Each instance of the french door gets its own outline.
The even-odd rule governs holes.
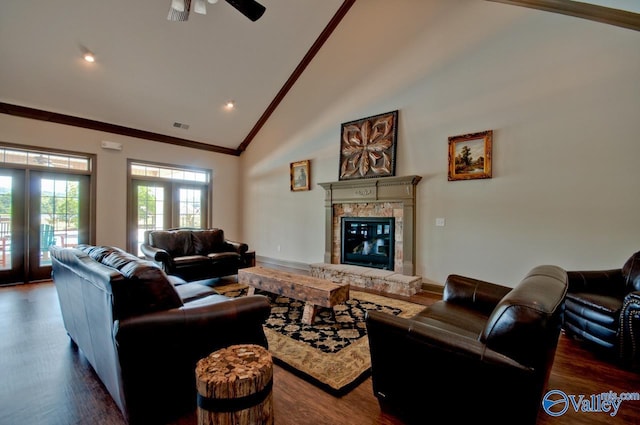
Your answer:
[[[89,242],[90,211],[89,192],[89,175],[21,169],[0,168],[0,284],[19,283],[49,279],[51,275],[51,260],[49,254],[49,247],[54,245],[66,247]]]
[[[134,246],[129,246],[130,252],[136,252],[141,256],[140,246],[143,241],[144,231],[149,230],[157,230],[181,227],[201,228],[206,226],[207,208],[207,190],[206,186],[167,181],[163,182],[155,182],[140,180],[133,180],[132,185],[133,197],[130,214],[133,218],[133,224],[130,239]]]

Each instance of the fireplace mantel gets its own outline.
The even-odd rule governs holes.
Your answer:
[[[416,175],[409,176],[357,179],[323,183],[318,184],[325,189],[325,252],[324,259],[325,263],[332,263],[334,224],[334,204],[357,204],[391,202],[402,204],[403,222],[401,236],[396,233],[396,237],[402,237],[402,270],[394,270],[398,273],[410,276],[415,274],[415,222],[416,186],[422,178]]]

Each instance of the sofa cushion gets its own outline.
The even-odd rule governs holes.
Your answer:
[[[220,252],[224,250],[225,244],[224,233],[222,229],[210,229],[206,230],[196,230],[192,231],[192,237],[195,254],[205,255],[216,252]]]
[[[85,253],[94,260],[98,262],[102,263],[105,258],[111,254],[116,252],[121,253],[126,252],[119,248],[110,246],[96,246],[84,244],[79,244],[76,248]]]
[[[120,319],[131,316],[180,307],[183,303],[175,288],[168,279],[166,274],[159,268],[144,261],[136,262],[132,261],[124,265],[119,271],[128,279],[111,283],[114,296],[114,307]]]
[[[119,250],[117,251],[113,251],[107,255],[102,257],[99,261],[103,264],[121,271],[124,267],[129,265],[131,263],[143,262],[148,265],[157,267],[154,263],[143,260],[138,257],[134,255],[124,251]]]
[[[207,256],[214,264],[218,262],[230,263],[238,265],[241,259],[241,255],[235,252],[220,252],[218,253],[211,253],[207,255]]]
[[[201,255],[190,255],[188,256],[177,257],[173,259],[173,260],[177,268],[189,266],[196,266],[209,263],[208,257]]]
[[[116,269],[127,279],[112,281],[112,289],[114,300],[114,315],[120,319],[131,316],[183,306],[182,301],[168,277],[155,263],[141,259],[134,255],[116,247],[80,245],[79,249],[90,257],[106,266]]]
[[[197,282],[192,282],[176,287],[177,292],[181,298],[183,303],[188,303],[194,300],[210,296],[210,295],[219,294],[215,290],[207,286],[201,284]]]
[[[195,252],[192,241],[191,231],[179,230],[173,231],[153,231],[149,233],[149,241],[152,246],[162,249],[168,252],[171,257],[177,257],[191,255]]]

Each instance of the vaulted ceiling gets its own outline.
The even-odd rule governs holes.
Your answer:
[[[223,0],[207,6],[207,15],[191,13],[187,22],[174,22],[167,19],[171,0],[67,0],[45,1],[3,0],[0,9],[0,102],[21,106],[171,137],[232,150],[240,146],[343,4],[343,0],[260,0],[267,9],[261,18],[253,22]],[[86,49],[92,51],[97,59],[94,63],[86,63],[81,56]],[[225,103],[235,101],[235,109],[226,110]]]
[[[331,33],[356,0],[259,0],[266,8],[264,15],[254,23],[224,0],[207,5],[207,15],[191,13],[187,21],[177,22],[167,20],[171,0],[65,0],[45,1],[3,0],[0,5],[0,112],[41,119],[237,155],[245,149]],[[559,0],[521,0],[500,2],[540,8],[557,5]],[[90,64],[81,58],[86,50],[94,53],[96,61]],[[224,108],[228,100],[236,103],[233,109]]]

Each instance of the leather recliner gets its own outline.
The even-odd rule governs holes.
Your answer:
[[[621,268],[605,270],[567,271],[569,286],[563,328],[566,334],[583,340],[591,347],[611,360],[618,361],[623,365],[636,367],[640,360],[638,352],[640,341],[638,334],[640,330],[640,251],[633,254]]]
[[[567,285],[566,271],[556,266],[539,266],[532,269],[522,281],[512,288],[457,275],[450,275],[445,284],[443,298],[412,318],[401,318],[383,312],[369,311],[366,320],[371,355],[373,390],[383,410],[395,414],[408,423],[424,424],[436,416],[446,418],[446,423],[535,424],[551,369],[559,337]]]

